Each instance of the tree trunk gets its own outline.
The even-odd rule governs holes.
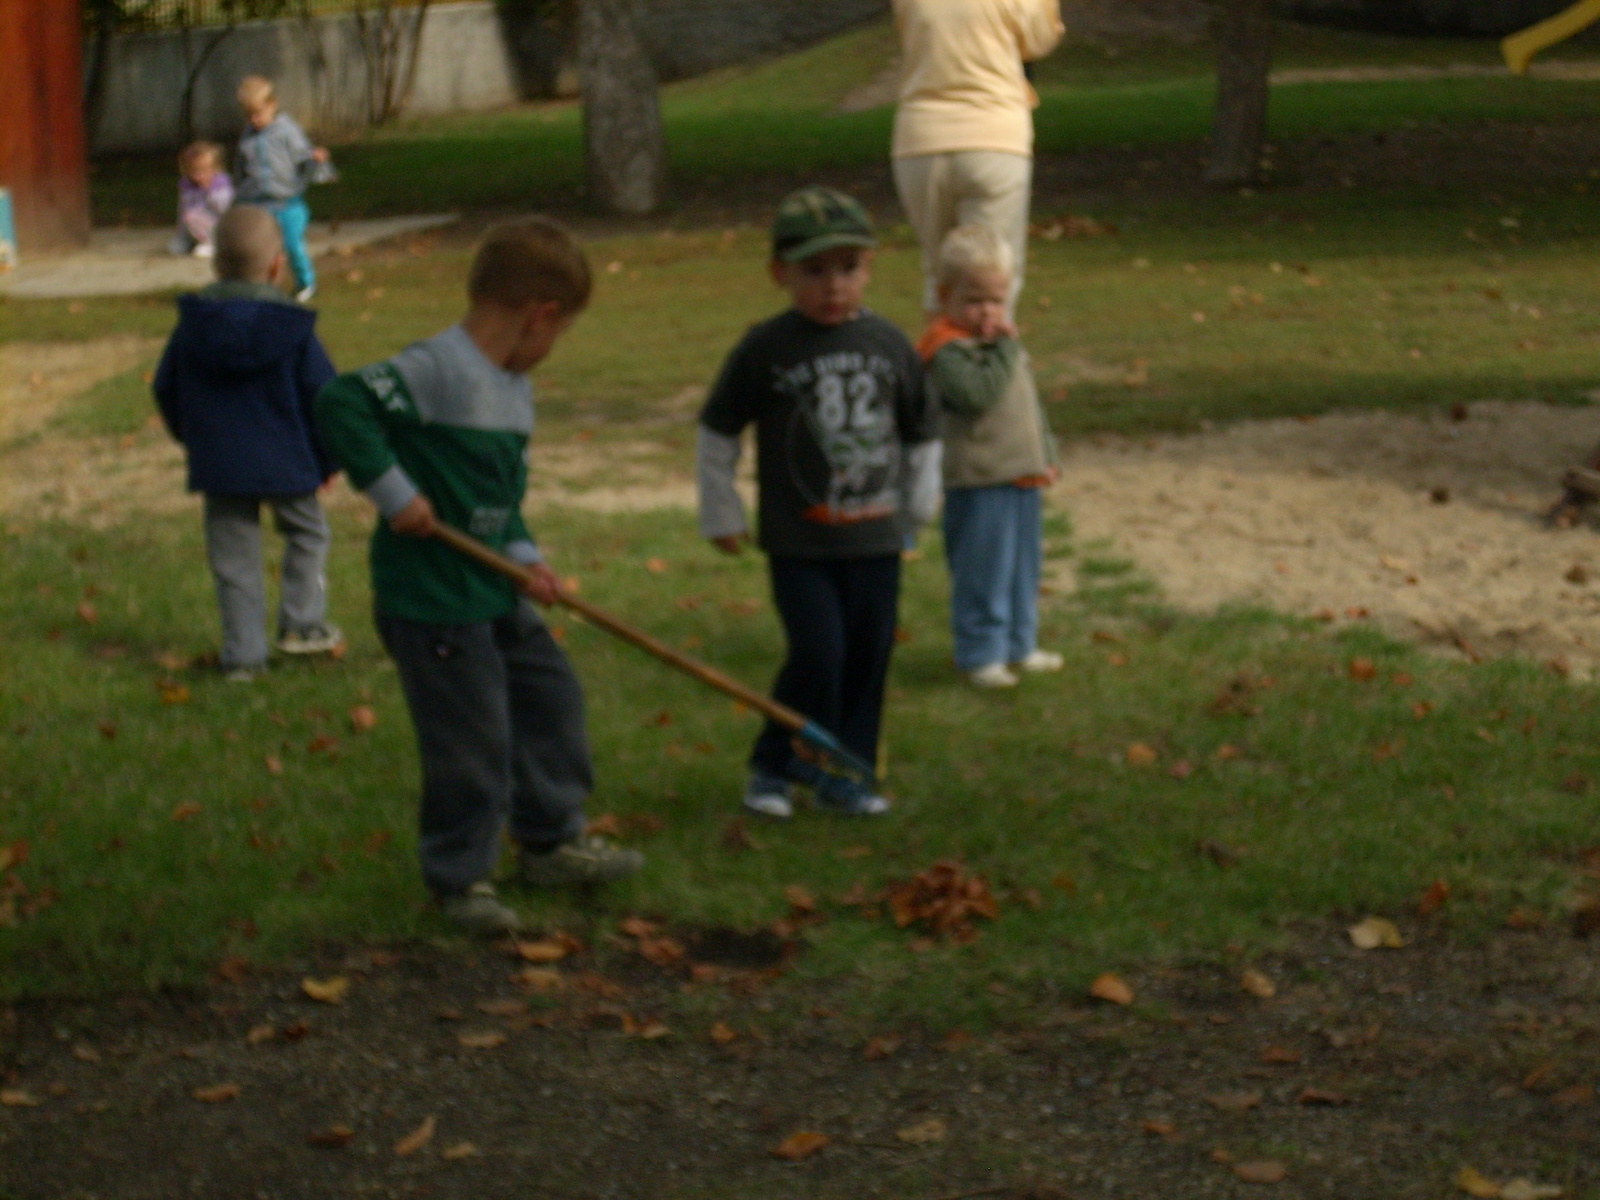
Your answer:
[[[1218,51],[1218,84],[1211,157],[1205,176],[1208,182],[1225,186],[1243,186],[1258,181],[1266,127],[1274,24],[1269,0],[1220,0],[1213,17],[1213,32]]]
[[[662,202],[666,173],[666,152],[655,72],[635,26],[635,0],[583,0],[579,20],[579,47],[587,176],[590,197],[609,212],[641,216],[654,211]]]

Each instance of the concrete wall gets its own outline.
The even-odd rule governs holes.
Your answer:
[[[1569,6],[1572,0],[1281,0],[1281,8],[1298,19],[1365,29],[1409,33],[1502,36],[1543,19]]]
[[[193,107],[197,136],[232,142],[242,123],[233,93],[241,76],[260,73],[275,79],[283,108],[310,128],[324,132],[362,126],[369,121],[368,70],[358,22],[352,13],[309,20],[245,22],[217,41],[219,30],[131,35],[114,39],[105,66],[104,102],[90,135],[95,153],[173,149],[178,144],[184,80],[212,42],[217,43],[198,74]],[[566,32],[536,17],[526,5],[471,0],[463,3],[436,3],[428,10],[408,115],[428,115],[490,109],[574,87]],[[651,0],[644,6],[642,32],[663,81],[682,78],[742,60],[804,46],[886,14],[889,0]]]

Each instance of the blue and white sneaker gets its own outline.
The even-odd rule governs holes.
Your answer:
[[[753,770],[742,798],[743,806],[751,812],[772,819],[787,819],[793,816],[793,785],[787,780],[760,770]]]
[[[825,775],[813,786],[816,805],[823,810],[843,815],[860,816],[875,816],[887,813],[891,806],[889,800],[875,793],[867,786],[858,781]]]

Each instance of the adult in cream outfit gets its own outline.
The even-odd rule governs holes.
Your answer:
[[[1039,99],[1025,76],[1024,63],[1047,55],[1064,35],[1059,0],[893,0],[902,49],[903,73],[892,143],[894,175],[899,197],[922,248],[925,281],[924,308],[937,309],[936,260],[944,234],[959,224],[982,224],[994,228],[1014,250],[1013,301],[1021,288],[1026,255],[1033,158],[1033,111]]]

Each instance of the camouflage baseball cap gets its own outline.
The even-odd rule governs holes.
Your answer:
[[[773,256],[785,262],[796,262],[833,248],[845,246],[874,247],[877,241],[870,216],[856,200],[841,192],[821,186],[810,186],[792,193],[780,203],[772,228]]]

